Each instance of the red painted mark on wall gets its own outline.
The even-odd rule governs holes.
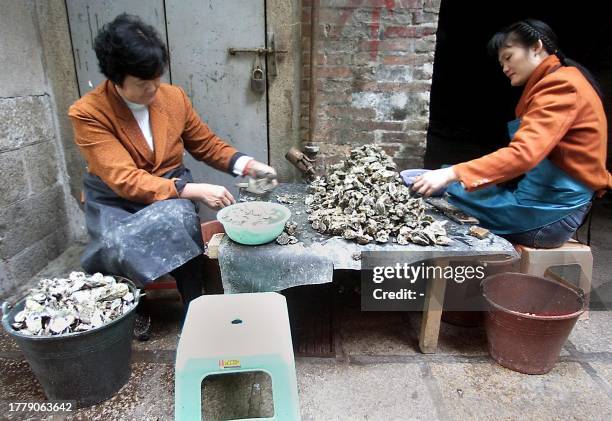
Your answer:
[[[380,39],[380,25],[381,7],[375,7],[372,11],[372,21],[369,25],[371,39],[369,43],[370,45],[370,55],[371,59],[375,59],[378,54],[378,50]],[[389,12],[389,14],[393,14],[393,10],[395,5],[395,0],[385,0],[385,7]]]
[[[372,11],[372,21],[369,26],[371,39],[369,43],[370,45],[370,55],[371,59],[375,59],[377,56],[379,43],[380,41],[379,37],[380,21],[380,8],[374,8]]]
[[[368,25],[371,39],[369,42],[370,55],[373,60],[377,57],[380,40],[380,24],[381,10],[383,7],[377,6],[372,9],[372,17],[371,21]],[[340,32],[354,11],[356,7],[362,5],[363,0],[350,0],[350,7],[342,12],[339,19]],[[395,6],[395,0],[384,0],[384,7],[392,16]],[[375,2],[378,4],[383,4],[379,2]]]

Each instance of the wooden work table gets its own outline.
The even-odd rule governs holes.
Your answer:
[[[475,262],[474,257],[489,256],[515,257],[519,255],[509,241],[491,234],[483,240],[467,235],[469,226],[452,221],[432,207],[429,211],[437,219],[446,219],[448,236],[454,241],[448,246],[422,246],[414,244],[400,245],[393,243],[360,245],[342,238],[322,235],[312,229],[307,221],[307,214],[304,199],[307,194],[307,186],[303,184],[282,184],[264,200],[277,202],[278,198],[287,199],[293,203],[284,203],[292,212],[292,220],[298,224],[298,244],[282,246],[274,242],[258,246],[247,246],[236,243],[223,234],[215,234],[208,244],[207,257],[219,260],[224,289],[228,293],[278,291],[298,285],[320,284],[332,281],[333,271],[339,269],[361,270],[363,261],[356,257],[364,252],[400,252],[403,261],[410,264],[429,260],[435,257],[437,266],[443,266],[452,261],[461,260]],[[447,281],[441,277],[427,280],[419,345],[422,352],[429,353],[436,352]]]

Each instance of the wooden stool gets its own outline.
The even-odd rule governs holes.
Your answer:
[[[552,249],[538,249],[516,244],[515,248],[521,253],[521,272],[527,274],[546,277],[578,290],[583,290],[586,309],[579,320],[585,320],[589,318],[588,310],[591,287],[593,263],[593,259],[591,248],[574,240],[570,240],[560,247]],[[578,286],[575,285],[558,275],[549,270],[552,266],[566,266],[574,264],[580,266],[580,274]]]

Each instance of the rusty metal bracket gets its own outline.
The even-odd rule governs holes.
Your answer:
[[[275,52],[270,48],[239,48],[229,47],[228,51],[230,55],[234,55],[237,53],[255,53],[259,55],[262,55],[271,54]]]

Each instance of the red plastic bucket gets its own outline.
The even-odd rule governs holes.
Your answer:
[[[578,291],[545,278],[517,273],[510,272],[494,275],[485,279],[482,283],[483,294],[489,306],[485,319],[485,327],[487,335],[489,353],[499,364],[512,370],[528,374],[543,374],[549,372],[557,363],[561,349],[579,317],[584,311],[584,299]]]

